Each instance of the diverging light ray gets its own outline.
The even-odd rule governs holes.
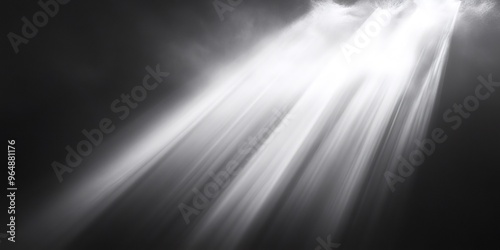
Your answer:
[[[269,241],[264,235],[278,235],[271,245],[286,247],[290,238],[302,243],[304,248],[312,248],[317,235],[329,235],[339,238],[346,228],[355,205],[361,195],[368,193],[372,198],[363,201],[367,208],[380,205],[388,192],[383,172],[396,166],[398,156],[408,149],[415,139],[424,135],[437,96],[459,3],[451,1],[422,1],[416,5],[406,5],[392,9],[392,19],[367,45],[348,60],[341,48],[374,9],[366,5],[343,7],[330,3],[319,4],[307,15],[282,32],[266,39],[242,60],[227,67],[223,74],[218,74],[206,89],[154,127],[145,137],[109,163],[89,181],[75,185],[40,216],[40,224],[54,224],[54,230],[39,243],[48,246],[59,239],[59,246],[79,241],[79,235],[85,232],[97,235],[93,239],[107,240],[105,232],[121,230],[126,222],[127,232],[136,235],[133,239],[120,239],[122,243],[147,241],[154,237],[157,241],[183,249],[238,249],[239,245],[251,239],[257,244]],[[369,193],[363,190],[369,178]],[[71,211],[60,216],[60,211]],[[360,14],[364,19],[354,18]]]
[[[416,139],[424,135],[436,97],[459,4],[450,2],[445,4],[419,7],[410,15],[397,20],[392,30],[385,33],[351,65],[342,66],[342,55],[336,54],[331,63],[320,75],[290,111],[296,119],[279,134],[249,162],[230,189],[223,193],[200,223],[197,235],[202,243],[192,246],[222,246],[228,249],[236,248],[249,232],[255,233],[269,228],[274,223],[286,223],[286,230],[299,232],[304,225],[313,225],[314,232],[304,233],[312,240],[318,235],[328,234],[340,236],[369,170],[378,155],[390,155],[389,159],[394,159]],[[388,129],[391,146],[380,149],[383,144]],[[385,183],[378,182],[377,191],[384,195]],[[388,161],[386,167],[394,167],[396,162]],[[422,25],[422,18],[433,20]],[[383,171],[378,171],[378,177],[383,180]],[[279,230],[272,235],[284,235]]]

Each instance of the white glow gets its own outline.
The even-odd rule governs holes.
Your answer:
[[[349,216],[362,184],[384,140],[384,134],[389,131],[393,138],[383,152],[395,158],[414,139],[424,134],[435,101],[459,4],[455,1],[420,1],[418,8],[395,18],[349,64],[339,48],[348,40],[374,9],[366,5],[345,7],[329,3],[320,4],[310,13],[279,34],[270,36],[247,57],[230,65],[212,78],[212,84],[146,132],[142,138],[122,152],[89,181],[75,187],[62,196],[53,208],[48,208],[42,219],[58,222],[52,234],[58,237],[67,230],[75,233],[84,229],[85,223],[73,228],[75,222],[84,218],[95,218],[118,198],[126,196],[125,190],[133,185],[147,173],[154,170],[156,179],[148,183],[146,191],[162,190],[168,200],[160,202],[152,210],[167,210],[176,216],[181,216],[176,206],[192,194],[192,188],[202,188],[210,171],[218,171],[234,154],[234,150],[266,124],[275,108],[289,107],[294,119],[289,125],[274,133],[271,140],[254,155],[232,182],[193,227],[188,244],[203,245],[205,241],[216,242],[225,249],[235,247],[251,227],[259,224],[271,209],[278,209],[284,220],[295,214],[310,215],[310,220],[333,235],[341,235],[344,221]],[[300,227],[298,221],[289,221],[289,227]],[[277,204],[278,198],[284,197],[285,192],[287,197],[282,204]],[[61,211],[73,211],[65,216],[60,216]],[[317,195],[326,198],[318,202]],[[312,231],[311,240],[317,236]],[[401,10],[393,9],[395,15]]]

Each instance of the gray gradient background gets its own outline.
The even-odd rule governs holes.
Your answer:
[[[82,128],[95,128],[101,118],[110,116],[109,103],[139,83],[144,75],[144,66],[162,63],[171,74],[125,121],[116,123],[117,129],[91,157],[96,160],[113,150],[105,145],[133,140],[133,132],[148,128],[143,122],[154,118],[156,108],[167,109],[187,95],[216,67],[236,58],[267,34],[279,30],[306,13],[311,8],[308,0],[299,0],[246,0],[232,12],[226,14],[227,20],[220,22],[210,0],[160,1],[73,1],[61,8],[56,16],[26,45],[20,45],[20,54],[14,54],[5,36],[9,31],[20,32],[21,16],[30,16],[39,9],[35,1],[18,1],[6,0],[1,8],[2,52],[2,138],[16,138],[18,160],[17,173],[19,191],[17,199],[17,242],[29,237],[43,237],[44,232],[40,231],[34,236],[30,219],[38,209],[51,202],[55,194],[63,192],[73,183],[84,181],[85,174],[94,171],[97,166],[85,162],[72,174],[65,176],[65,182],[59,184],[49,163],[55,160],[63,160],[66,154],[64,147],[79,142]],[[353,224],[341,244],[356,249],[495,249],[500,231],[499,161],[500,151],[500,92],[494,94],[456,131],[449,134],[448,142],[438,146],[436,153],[426,161],[409,180],[413,185],[401,185],[386,206],[377,230],[365,230],[364,224],[353,218]],[[431,127],[446,127],[441,118],[442,112],[474,92],[477,76],[493,73],[494,79],[500,79],[500,31],[499,4],[495,9],[484,15],[471,15],[465,26],[455,32],[451,45],[449,59],[440,97],[436,106]],[[144,243],[149,235],[127,235],[126,227],[142,220],[139,214],[119,227],[110,227],[95,223],[71,245],[71,249],[126,249],[131,246],[170,249],[176,249],[181,232],[171,232],[171,236]],[[256,234],[248,244],[248,250],[282,244],[267,239],[273,237]],[[105,213],[127,212],[117,204]],[[1,207],[2,225],[6,220],[6,206]],[[14,246],[2,239],[0,249]],[[6,170],[0,172],[2,180],[6,179]],[[25,243],[16,243],[13,249],[20,246]],[[343,1],[349,5],[355,1]],[[8,204],[4,196],[2,204]]]

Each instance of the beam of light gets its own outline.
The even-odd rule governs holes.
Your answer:
[[[52,234],[44,237],[47,242],[58,240],[61,245],[68,244],[85,230],[94,226],[112,230],[116,221],[131,220],[126,216],[146,210],[151,212],[140,222],[151,226],[129,229],[136,234],[164,236],[166,243],[183,234],[182,247],[210,249],[237,249],[250,233],[263,230],[268,234],[281,235],[283,242],[306,226],[311,229],[300,237],[313,240],[319,235],[330,234],[338,238],[344,232],[355,203],[361,195],[364,182],[371,176],[379,176],[370,186],[372,194],[382,200],[387,193],[382,170],[396,166],[395,158],[404,152],[415,139],[424,135],[439,91],[439,83],[443,73],[452,32],[460,4],[454,1],[419,1],[412,11],[393,10],[396,14],[393,20],[351,64],[347,63],[339,47],[363,21],[352,17],[352,13],[365,14],[366,6],[341,7],[335,4],[320,4],[310,13],[279,34],[270,37],[254,49],[249,57],[235,63],[213,78],[213,83],[196,97],[180,106],[176,113],[155,125],[137,142],[100,172],[72,188],[44,212],[40,224],[54,223]],[[192,218],[193,224],[186,226],[178,208],[179,203],[191,204],[194,188],[202,189],[210,180],[210,173],[221,171],[246,139],[253,136],[271,119],[273,109],[282,109],[294,117],[293,121],[272,133],[266,143],[241,166],[238,174],[231,178],[231,183],[211,200],[208,207]],[[118,211],[110,214],[107,223],[94,221],[106,211]]]
[[[392,155],[388,159],[393,159],[415,139],[424,135],[437,94],[452,30],[459,4],[454,2],[448,6],[437,5],[419,6],[413,14],[401,20],[394,29],[381,38],[353,67],[343,68],[337,54],[331,63],[304,94],[291,111],[301,122],[286,128],[266,149],[259,152],[240,175],[238,181],[225,193],[202,219],[197,236],[203,245],[222,246],[228,249],[235,248],[249,231],[263,228],[269,221],[286,223],[288,228],[298,228],[310,222],[315,231],[308,236],[312,238],[324,232],[330,232],[334,237],[341,235],[343,225],[351,212],[370,167],[378,154]],[[379,152],[379,148],[384,142],[384,134],[390,128],[391,147]],[[436,6],[442,11],[435,11]]]

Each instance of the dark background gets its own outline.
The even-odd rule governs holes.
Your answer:
[[[8,0],[2,2],[1,14],[2,96],[2,137],[5,144],[7,139],[16,139],[17,160],[16,175],[18,191],[16,201],[18,226],[29,226],[29,217],[44,203],[50,201],[54,194],[65,189],[66,183],[78,178],[77,174],[66,175],[63,183],[59,183],[50,165],[54,160],[63,161],[66,154],[65,145],[74,145],[82,139],[81,130],[96,128],[101,118],[113,116],[109,108],[111,102],[140,82],[145,74],[144,66],[162,64],[172,74],[124,121],[115,123],[117,131],[112,134],[110,140],[118,140],[133,128],[141,128],[140,117],[155,116],[147,111],[161,105],[167,108],[191,92],[211,68],[233,59],[257,42],[265,35],[286,26],[309,10],[311,4],[305,0],[276,0],[270,1],[246,0],[232,12],[226,13],[226,20],[221,23],[210,0],[159,1],[73,1],[60,7],[58,14],[49,21],[28,44],[20,44],[20,52],[15,54],[6,37],[9,32],[20,33],[22,16],[30,17],[41,8],[33,1],[20,1]],[[455,33],[450,50],[450,55],[439,101],[430,128],[441,127],[447,131],[448,138],[405,184],[400,186],[388,202],[377,231],[353,230],[341,248],[349,249],[363,245],[371,249],[497,249],[496,238],[500,232],[499,160],[500,148],[500,89],[481,105],[455,132],[441,119],[443,112],[474,92],[478,75],[486,76],[491,73],[496,81],[500,80],[500,37],[497,8],[494,15],[468,19],[469,23]],[[83,163],[74,172],[92,172],[92,165]],[[0,211],[1,224],[6,223],[7,206],[3,206]],[[6,186],[6,169],[0,172],[2,183]],[[3,238],[0,249],[12,244]],[[97,149],[91,157],[99,158],[103,153]],[[24,236],[20,233],[15,240],[22,241]],[[3,204],[7,204],[6,196],[2,195]]]

